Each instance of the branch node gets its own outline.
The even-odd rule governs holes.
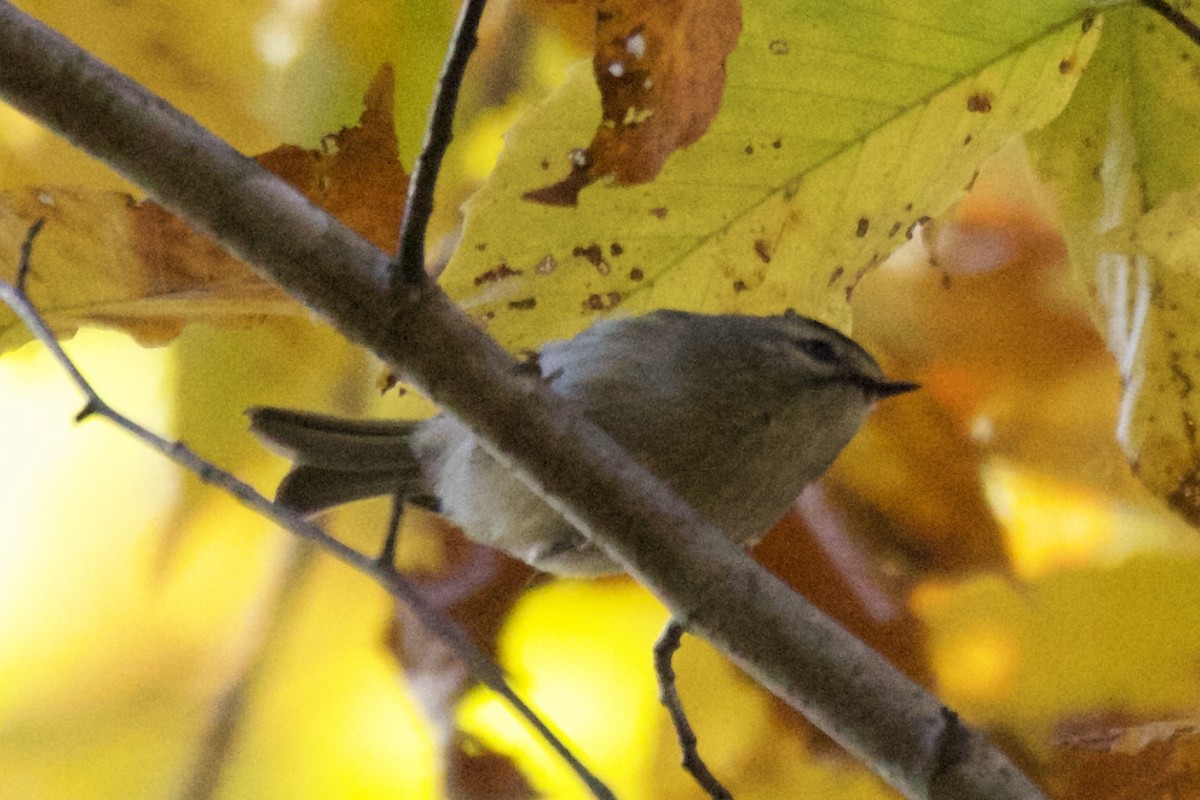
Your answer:
[[[75,415],[74,420],[76,424],[81,423],[90,417],[97,414],[101,413],[103,407],[97,399],[93,397],[88,399],[83,408]]]

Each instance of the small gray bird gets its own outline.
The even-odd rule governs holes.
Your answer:
[[[825,325],[795,314],[767,317],[659,311],[643,316],[600,321],[571,339],[546,344],[536,362],[552,390],[581,404],[583,412],[733,540],[746,546],[757,542],[787,510],[805,485],[819,477],[853,436],[877,400],[916,389],[916,384],[887,380],[875,360],[853,341]],[[277,501],[304,514],[375,495],[400,493],[409,500],[437,508],[472,539],[504,551],[546,572],[583,577],[620,571],[618,566],[491,456],[468,427],[447,413],[422,421],[358,421],[274,408],[250,409],[252,431],[293,456],[295,464],[278,488]]]

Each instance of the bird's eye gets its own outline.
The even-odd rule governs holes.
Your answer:
[[[834,364],[837,360],[837,355],[833,346],[827,341],[823,339],[801,339],[796,342],[798,348],[807,355],[817,361],[826,364]]]

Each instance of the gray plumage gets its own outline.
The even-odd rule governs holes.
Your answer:
[[[783,515],[804,486],[821,475],[855,433],[877,399],[916,388],[913,384],[887,381],[876,362],[852,340],[819,323],[797,315],[762,317],[659,311],[644,316],[600,321],[570,340],[546,344],[537,362],[553,390],[580,403],[585,415],[676,489],[697,511],[739,543],[753,544]],[[437,499],[441,511],[474,540],[498,548],[547,572],[596,576],[619,568],[489,454],[465,425],[446,413],[421,422],[359,422],[279,409],[251,409],[252,430],[295,456],[296,464],[279,488],[278,501],[307,513],[341,502],[398,491],[417,500]]]

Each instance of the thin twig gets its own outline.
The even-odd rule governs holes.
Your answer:
[[[414,165],[402,219],[397,251],[389,265],[393,288],[420,284],[425,278],[425,238],[427,226],[433,209],[433,197],[441,163],[453,135],[453,123],[459,91],[469,58],[477,43],[477,31],[487,0],[464,0],[431,107],[422,151]]]
[[[76,420],[100,415],[206,482],[225,491],[241,503],[301,538],[314,542],[336,558],[376,581],[396,600],[412,609],[417,618],[460,657],[479,681],[503,697],[569,765],[598,798],[614,798],[612,792],[590,772],[509,685],[500,667],[471,641],[459,625],[444,611],[428,601],[424,594],[390,563],[382,563],[342,543],[302,516],[272,502],[249,485],[204,459],[181,442],[168,441],[110,407],[84,377],[60,345],[25,293],[18,286],[0,280],[0,301],[8,305],[69,375],[85,398],[85,405]],[[17,275],[28,272],[33,241],[41,227],[40,220],[29,228],[21,249],[22,259]]]
[[[672,662],[675,652],[679,649],[684,632],[684,626],[672,617],[668,622],[654,647],[654,663],[660,691],[660,701],[670,714],[682,752],[681,764],[690,773],[709,796],[715,800],[732,800],[732,796],[706,766],[698,751],[698,740],[686,716],[676,686],[676,677]]]
[[[1181,11],[1163,0],[1140,0],[1140,4],[1161,16],[1186,36],[1195,44],[1200,45],[1200,26]]]

